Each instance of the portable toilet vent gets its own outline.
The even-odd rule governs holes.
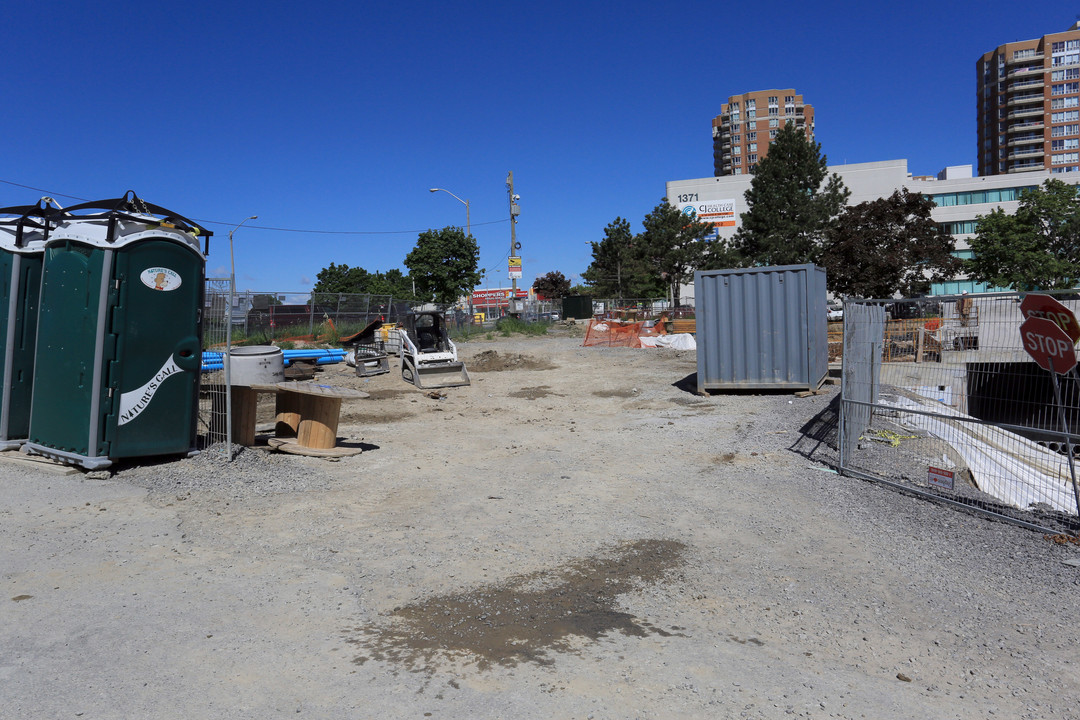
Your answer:
[[[49,198],[43,198],[39,205],[0,208],[0,344],[0,450],[13,449],[23,444],[28,437],[36,334],[44,245],[54,224],[51,218],[62,210]]]
[[[122,198],[88,203],[68,208],[45,244],[29,433],[26,450],[90,469],[106,467],[118,459],[193,452],[197,435],[199,373],[201,357],[201,326],[206,248],[199,247],[212,233],[169,210],[143,202],[130,192]]]

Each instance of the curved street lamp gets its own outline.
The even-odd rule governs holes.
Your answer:
[[[233,245],[233,233],[249,220],[256,220],[258,216],[250,216],[239,223],[229,231],[230,265],[230,277],[229,296],[226,317],[227,324],[226,329],[226,345],[224,357],[225,382],[226,390],[226,429],[227,455],[230,462],[233,458],[232,437],[231,368],[231,343],[233,319],[233,312],[235,285],[235,267]]]
[[[441,188],[430,188],[429,192],[435,193],[440,191],[445,192],[464,204],[466,206],[467,220],[467,237],[471,236],[470,208],[470,204],[468,200],[463,200],[455,194],[448,190]]]

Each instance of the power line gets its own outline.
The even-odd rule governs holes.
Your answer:
[[[432,228],[427,228],[420,230],[374,231],[350,230],[329,230],[290,228],[254,225],[248,224],[244,229],[259,229],[283,232],[307,234],[342,235],[384,235],[407,234],[419,234]],[[51,197],[60,197],[89,203],[88,199],[0,179],[0,183],[44,193]],[[192,218],[200,223],[219,225],[232,228],[236,223]],[[472,223],[472,225],[491,225],[507,223],[509,219]]]

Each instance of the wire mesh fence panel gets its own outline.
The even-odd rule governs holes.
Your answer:
[[[1049,531],[1077,531],[1080,496],[1074,481],[1075,461],[1080,461],[1080,383],[1075,368],[1063,375],[1051,374],[1031,361],[1019,328],[1025,318],[1017,293],[945,296],[930,300],[848,301],[844,304],[840,467],[845,473],[896,484],[907,490]],[[1080,309],[1076,294],[1058,297],[1070,311]]]
[[[205,282],[204,305],[202,317],[202,340],[203,354],[200,378],[198,433],[199,447],[204,450],[212,446],[220,447],[224,454],[227,436],[226,389],[222,359],[227,350],[229,292],[230,282],[228,278],[207,278]],[[244,317],[233,311],[233,326]]]

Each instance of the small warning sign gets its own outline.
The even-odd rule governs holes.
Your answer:
[[[932,486],[950,490],[954,490],[954,472],[930,466],[928,468],[928,483]]]

